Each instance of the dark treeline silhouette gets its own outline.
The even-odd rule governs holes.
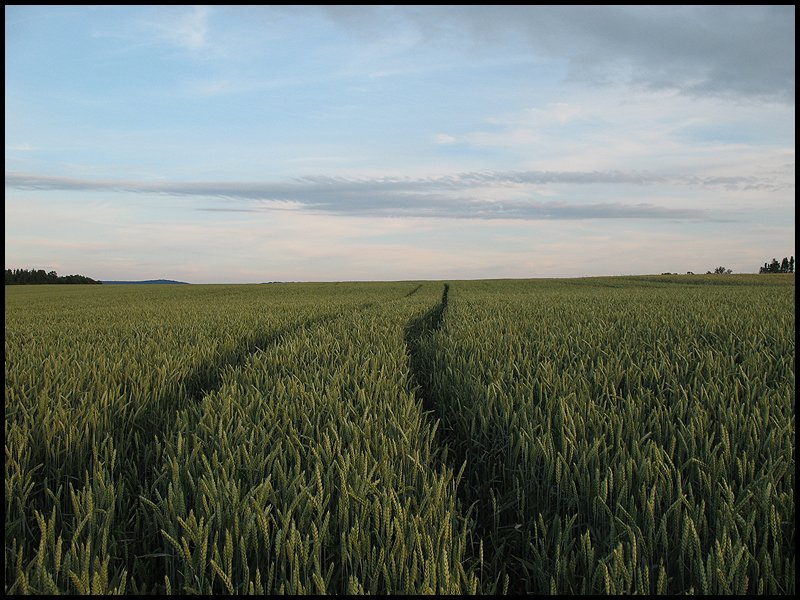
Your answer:
[[[794,258],[792,255],[790,258],[784,257],[781,262],[774,258],[772,259],[771,263],[766,263],[760,268],[759,273],[794,273]]]
[[[713,274],[731,274],[732,270],[723,266],[719,266],[714,269]],[[712,271],[707,271],[706,274],[712,274]]]
[[[55,271],[46,272],[42,269],[37,270],[17,269],[5,269],[5,285],[33,284],[101,284],[101,282],[81,275],[76,275],[58,276]]]

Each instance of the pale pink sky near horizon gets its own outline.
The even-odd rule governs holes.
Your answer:
[[[42,268],[104,280],[173,279],[195,283],[568,277],[714,270],[720,264],[741,273],[756,272],[765,261],[795,254],[794,7],[357,7],[6,7],[6,125],[5,268]]]

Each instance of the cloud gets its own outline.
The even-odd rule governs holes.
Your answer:
[[[572,121],[581,114],[581,108],[565,102],[550,103],[546,108],[542,109],[536,108],[531,108],[527,111],[534,119],[545,122],[550,121],[555,121],[562,125]]]
[[[487,171],[462,173],[424,178],[390,177],[353,178],[318,176],[303,177],[283,182],[159,182],[83,179],[15,173],[6,173],[6,186],[16,189],[115,192],[185,196],[247,203],[243,205],[197,208],[204,211],[243,212],[278,210],[353,216],[547,220],[601,219],[666,219],[720,221],[719,215],[693,207],[661,206],[645,203],[602,202],[581,200],[561,201],[542,201],[529,187],[544,184],[590,186],[616,185],[637,186],[695,186],[703,188],[744,189],[769,189],[772,183],[753,177],[692,177],[630,172]]]
[[[357,19],[350,9],[328,9],[328,15],[341,27],[361,37],[384,34],[388,26],[417,30],[419,44],[449,44],[477,53],[513,46],[516,54],[525,46],[536,55],[564,60],[572,80],[594,83],[625,83],[655,89],[672,89],[691,96],[728,96],[793,102],[795,83],[795,6],[619,6],[615,7],[517,6],[475,6],[470,7],[401,7],[388,14],[386,9],[359,7]]]
[[[434,136],[434,143],[441,145],[453,144],[458,142],[458,138],[448,134],[440,133]]]
[[[616,170],[598,171],[528,171],[501,171],[469,172],[420,179],[389,177],[360,180],[326,177],[301,178],[297,182],[307,182],[314,186],[326,186],[343,188],[366,189],[375,186],[383,190],[407,191],[438,190],[461,190],[484,186],[515,186],[557,184],[596,185],[605,184],[647,186],[655,185],[688,186],[710,188],[775,191],[783,187],[779,182],[753,176],[706,177],[696,176],[664,175],[646,171],[638,172],[625,172]]]
[[[376,193],[419,193],[435,191],[458,191],[483,186],[498,186],[560,184],[596,185],[600,184],[697,186],[702,187],[723,187],[727,189],[759,189],[773,191],[783,186],[771,180],[754,176],[690,176],[654,173],[649,171],[526,171],[478,171],[419,178],[387,176],[383,177],[355,178],[324,176],[312,176],[298,177],[286,182],[152,182],[124,180],[84,179],[10,172],[5,174],[6,186],[23,189],[98,190],[252,199],[285,200],[307,203],[320,196],[336,193],[369,194]]]
[[[31,152],[36,151],[36,148],[27,143],[21,143],[23,144],[10,145],[6,145],[5,148],[6,152]]]
[[[163,9],[159,10],[158,19],[149,22],[148,24],[159,38],[166,42],[191,50],[201,49],[205,46],[208,32],[208,19],[210,10],[209,6],[196,6],[189,9],[181,9],[179,13]]]

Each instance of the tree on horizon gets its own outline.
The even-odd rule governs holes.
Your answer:
[[[759,269],[759,273],[794,273],[794,258],[792,255],[790,258],[784,257],[780,262],[774,257],[771,262],[767,263],[765,262],[763,266]]]

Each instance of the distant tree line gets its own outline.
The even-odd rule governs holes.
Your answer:
[[[732,274],[732,269],[723,266],[719,266],[714,269],[714,271],[709,271],[711,270],[706,271],[706,274]],[[670,273],[672,272],[665,272],[661,275],[679,275],[679,272]],[[691,271],[687,271],[686,274],[689,275],[695,275],[695,273]]]
[[[774,257],[770,263],[766,263],[760,268],[759,273],[794,273],[794,257],[792,256],[789,258],[784,257],[780,263]]]
[[[714,269],[713,274],[731,274],[732,270],[723,266],[719,266]],[[712,271],[707,271],[706,274],[712,274]]]
[[[101,282],[81,275],[74,275],[60,276],[54,271],[47,272],[42,269],[35,270],[19,269],[5,269],[5,285],[33,284],[101,284]]]

